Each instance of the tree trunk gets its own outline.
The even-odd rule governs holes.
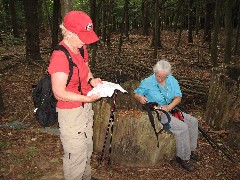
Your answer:
[[[59,28],[60,10],[60,0],[54,0],[53,7],[53,23],[51,24],[52,28],[52,49],[58,44],[58,40]]]
[[[217,46],[219,31],[219,26],[220,14],[221,4],[221,0],[216,0],[215,11],[215,19],[214,30],[213,39],[211,47],[211,61],[214,67],[218,66],[217,65],[217,55],[218,49],[217,51]]]
[[[226,64],[230,64],[231,60],[231,56],[232,42],[231,44],[232,38],[232,7],[233,1],[231,0],[226,0],[225,3],[225,8],[226,6],[225,11],[225,48],[224,57],[224,61]]]
[[[129,30],[129,0],[125,0],[124,11],[124,20],[125,18],[124,22],[125,20],[124,27],[124,32],[125,38],[126,36],[128,40],[129,38],[129,32],[128,34]]]
[[[212,78],[209,92],[207,105],[206,110],[206,120],[209,125],[217,129],[223,129],[228,128],[230,120],[232,119],[232,115],[238,110],[236,108],[239,101],[240,87],[239,88],[240,78],[240,65],[236,65],[233,67],[229,67],[225,70],[215,70],[212,75]]]
[[[106,22],[107,6],[106,8],[107,4],[106,0],[102,0],[102,4],[101,9],[102,7],[102,13],[101,18],[102,16],[101,21],[102,21],[101,26],[101,37],[102,37],[101,39],[104,43],[105,46],[106,40],[106,28],[107,30],[106,26],[107,26]]]
[[[206,2],[205,9],[205,17],[204,30],[203,43],[207,42],[209,45],[211,42],[211,32],[212,24],[214,13],[213,14],[214,10],[214,3],[210,2]]]
[[[10,9],[11,15],[12,25],[13,33],[14,37],[19,38],[18,26],[17,22],[17,18],[15,6],[15,2],[14,0],[10,0]]]
[[[150,27],[149,20],[149,9],[150,5],[149,7],[149,2],[145,0],[142,0],[141,8],[142,12],[142,18],[143,34],[144,36],[148,36],[149,32],[149,25]]]
[[[189,0],[189,4],[188,15],[188,43],[193,43],[193,20],[194,22],[193,13],[193,0]]]
[[[24,0],[24,7],[26,23],[26,34],[25,32],[26,40],[26,60],[30,61],[33,60],[37,60],[41,59],[40,50],[40,45],[39,47],[40,42],[39,35],[39,31],[38,12],[38,1],[36,0]]]
[[[159,10],[159,0],[155,0],[154,3],[154,28],[152,40],[153,45],[154,49],[153,57],[156,58],[157,58],[157,52],[158,48],[162,48],[160,33],[160,25]]]
[[[238,15],[238,19],[237,28],[236,39],[235,43],[234,54],[236,55],[237,52],[239,47],[239,43],[240,29],[240,4],[239,2]]]
[[[73,9],[72,3],[73,5],[74,0],[61,0],[61,16],[63,17],[69,12]]]

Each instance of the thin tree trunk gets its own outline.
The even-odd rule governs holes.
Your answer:
[[[107,6],[106,8],[107,4],[106,0],[102,0],[102,7],[101,5],[102,9],[102,16],[101,21],[102,19],[101,31],[102,29],[101,33],[102,39],[101,39],[104,43],[105,45],[106,41],[106,25],[107,27],[106,20],[106,16]]]
[[[12,26],[13,32],[14,37],[18,38],[20,37],[19,34],[17,20],[16,10],[15,7],[15,2],[14,0],[10,0],[10,9],[12,24],[11,22]]]
[[[63,18],[67,13],[73,9],[72,5],[74,1],[75,0],[61,0],[61,14]]]
[[[193,43],[193,32],[192,34],[193,28],[193,0],[189,0],[189,4],[188,17],[188,43]]]
[[[205,9],[205,18],[204,29],[203,44],[206,42],[210,44],[211,42],[211,36],[212,20],[213,18],[212,17],[214,16],[213,11],[214,13],[213,9],[214,11],[214,3],[210,2],[206,2]]]
[[[37,60],[41,59],[40,50],[40,45],[39,47],[40,42],[39,33],[38,11],[38,0],[24,0],[24,7],[26,23],[26,34],[25,32],[26,40],[26,60],[29,61],[33,60]]]
[[[149,9],[150,5],[149,7],[149,2],[145,0],[142,0],[142,6],[141,4],[142,14],[142,19],[143,31],[143,35],[146,36],[149,34],[149,29],[148,31],[149,25]]]
[[[225,6],[226,7],[225,10],[226,10],[225,15],[225,48],[224,57],[224,61],[226,64],[230,64],[231,60],[231,54],[232,42],[231,44],[232,38],[232,7],[233,1],[231,0],[226,0],[225,3],[226,3]]]
[[[124,25],[124,34],[127,38],[128,40],[129,38],[129,33],[128,35],[129,27],[129,12],[128,14],[129,10],[129,0],[125,0],[124,11],[125,12],[124,15],[125,22]]]
[[[217,49],[217,45],[219,32],[219,28],[220,12],[221,4],[221,0],[216,0],[215,11],[215,19],[214,30],[213,39],[211,47],[211,61],[214,67],[218,66],[217,65],[217,54],[218,50]]]
[[[238,50],[239,41],[240,31],[240,4],[239,2],[238,16],[238,20],[237,29],[236,37],[235,48],[234,53],[236,56],[236,54]]]
[[[59,26],[60,10],[60,0],[54,0],[53,9],[53,17],[52,32],[52,48],[53,48],[58,44],[58,40]]]
[[[90,15],[92,19],[95,33],[98,35],[99,33],[99,16],[97,16],[95,15],[99,13],[99,10],[101,6],[102,1],[101,0],[97,6],[97,4],[96,0],[91,0]],[[90,63],[90,67],[93,68],[95,68],[95,65],[97,53],[98,45],[97,45],[98,43],[97,42],[91,45],[92,51],[92,55]]]

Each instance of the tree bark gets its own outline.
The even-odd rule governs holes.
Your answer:
[[[232,7],[233,1],[231,0],[226,0],[225,3],[226,3],[225,6],[226,7],[225,10],[226,10],[225,13],[225,46],[224,57],[224,61],[226,64],[230,64],[231,60],[231,56],[232,42],[231,43],[232,39]]]
[[[240,65],[234,65],[236,66],[232,67],[231,66],[226,69],[217,69],[213,72],[212,77],[208,98],[208,100],[206,110],[206,115],[205,113],[207,123],[211,126],[217,129],[224,129],[229,127],[229,123],[232,118],[232,113],[233,115],[235,110],[236,112],[236,103],[239,102],[239,98],[240,90],[239,92],[240,76]]]
[[[111,160],[115,163],[123,165],[127,167],[145,167],[154,166],[162,160],[170,160],[174,158],[175,152],[175,139],[173,135],[169,132],[164,132],[159,135],[159,147],[157,147],[158,142],[153,129],[149,120],[147,113],[139,110],[123,110],[116,106],[117,108],[114,114],[113,133],[111,130],[112,127],[110,122],[108,135],[106,137],[106,133],[109,121],[110,115],[110,110],[112,105],[108,104],[106,100],[102,100],[94,104],[94,132],[93,136],[94,146],[94,151],[101,153],[106,138],[106,144],[104,151],[105,155],[109,154],[110,140],[112,133],[111,154]],[[163,127],[155,120],[156,129],[159,130]]]
[[[189,4],[188,15],[188,43],[193,43],[193,32],[192,34],[193,30],[193,18],[194,20],[193,15],[193,0],[189,0]]]
[[[216,67],[218,62],[217,59],[217,54],[218,50],[217,49],[217,45],[219,33],[219,25],[220,15],[221,1],[223,0],[216,0],[215,11],[215,22],[214,27],[213,40],[211,46],[211,61],[214,67]]]
[[[149,7],[149,2],[145,0],[142,0],[141,8],[142,12],[142,21],[143,31],[143,35],[146,36],[149,34],[149,25],[150,27],[149,20],[149,9],[150,5]]]
[[[24,0],[24,7],[26,23],[26,34],[25,32],[26,40],[26,60],[29,61],[33,60],[37,60],[41,59],[40,50],[40,45],[39,47],[40,42],[39,33],[38,11],[38,0]]]
[[[203,43],[207,42],[208,43],[210,44],[211,42],[211,30],[213,21],[214,13],[213,14],[214,10],[214,3],[212,2],[206,2],[205,9],[205,17],[204,30]]]
[[[17,18],[15,6],[15,2],[14,0],[10,0],[10,9],[11,15],[12,25],[13,33],[14,37],[19,38],[18,26],[17,22]]]
[[[58,44],[58,40],[59,28],[60,10],[60,0],[54,0],[53,7],[53,21],[52,21],[53,23],[51,24],[52,28],[52,49]]]

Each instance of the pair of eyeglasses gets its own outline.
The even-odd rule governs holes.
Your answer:
[[[168,75],[166,76],[162,76],[155,74],[155,77],[158,79],[165,79],[169,76]]]

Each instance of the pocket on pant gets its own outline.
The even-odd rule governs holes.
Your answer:
[[[86,139],[86,137],[84,133],[82,133],[78,136],[80,137],[74,137],[70,138],[72,137],[67,138],[61,137],[61,139],[63,147],[65,153],[77,153],[83,151],[87,148]]]

